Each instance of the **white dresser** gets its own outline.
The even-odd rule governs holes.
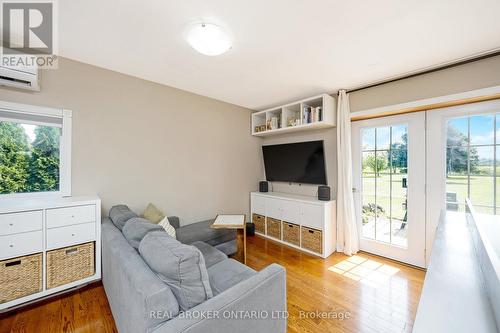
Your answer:
[[[0,286],[0,312],[16,306],[101,279],[101,239],[100,235],[101,201],[97,196],[45,199],[11,199],[0,201],[0,280],[4,287]],[[69,270],[80,267],[78,261],[85,261],[85,272],[68,272],[65,276],[60,276],[65,269]],[[79,250],[85,248],[85,260],[80,260]],[[28,261],[25,268],[20,268],[24,261]],[[39,281],[38,286],[33,286],[34,281]],[[67,261],[64,256],[69,256]],[[32,268],[37,271],[32,273]]]
[[[256,234],[269,238],[323,258],[327,257],[335,251],[336,233],[336,203],[334,200],[328,201],[321,201],[311,197],[283,193],[271,192],[251,192],[251,210],[252,220],[255,225]]]

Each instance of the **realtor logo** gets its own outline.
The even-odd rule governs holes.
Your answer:
[[[55,54],[55,21],[54,12],[55,3],[52,0],[40,1],[35,0],[27,1],[5,0],[2,3],[2,56],[1,65],[9,67],[21,66],[22,67],[33,66],[54,68]]]

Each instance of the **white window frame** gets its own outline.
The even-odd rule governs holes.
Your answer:
[[[47,197],[51,198],[58,197],[67,197],[71,196],[71,157],[72,135],[72,111],[67,109],[62,109],[15,103],[0,100],[0,111],[4,111],[9,112],[27,115],[40,116],[62,119],[62,125],[60,147],[59,186],[59,191],[0,194],[0,200],[7,199],[42,197]],[[44,125],[40,122],[23,121],[22,123],[29,123],[37,125]],[[0,118],[3,121],[9,121],[9,118]]]

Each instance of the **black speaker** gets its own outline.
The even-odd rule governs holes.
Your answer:
[[[325,201],[329,201],[331,196],[330,186],[318,186],[318,200]]]
[[[250,222],[247,222],[246,225],[246,232],[247,236],[254,236],[255,234],[255,227],[254,223]]]
[[[260,181],[259,184],[259,192],[268,192],[268,182],[266,181]]]

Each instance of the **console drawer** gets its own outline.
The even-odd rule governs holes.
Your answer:
[[[322,231],[302,226],[301,229],[301,247],[317,253],[322,254]]]
[[[41,230],[42,228],[42,213],[41,209],[36,211],[32,211],[15,213],[4,214],[0,214],[0,235],[9,235],[19,233]]]
[[[300,226],[296,224],[285,222],[283,222],[283,241],[299,246],[300,244]]]
[[[46,211],[47,224],[47,228],[54,228],[85,223],[94,222],[96,221],[96,209],[95,205],[86,205],[82,206],[78,206],[50,209]]]
[[[69,246],[90,241],[95,240],[95,223],[91,222],[93,223],[88,223],[69,226],[57,228],[49,229],[47,231],[47,248],[51,249],[60,248],[65,246]]]
[[[272,237],[274,238],[281,239],[281,221],[273,218],[269,218],[268,216],[267,221],[267,235]]]
[[[262,215],[266,215],[266,198],[255,194],[252,194],[251,199],[251,204],[252,212]]]
[[[33,232],[29,232],[12,235],[0,236],[0,259],[10,258],[32,253],[39,252],[43,251],[43,235],[42,231],[35,231]]]
[[[262,215],[256,214],[254,213],[252,217],[252,222],[253,222],[255,226],[255,230],[260,233],[265,234],[266,232],[266,228],[265,226],[266,222],[266,217]]]

